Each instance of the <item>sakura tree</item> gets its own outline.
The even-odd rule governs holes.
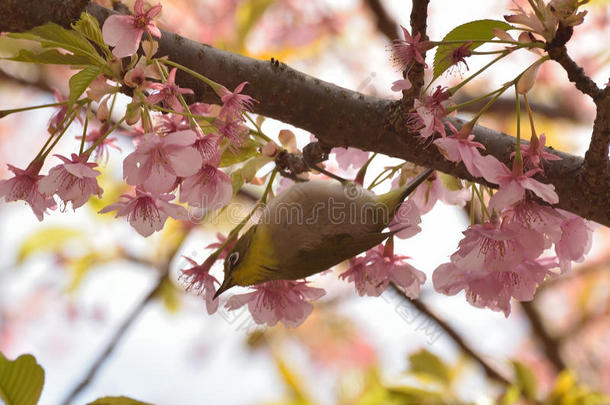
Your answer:
[[[594,392],[608,390],[608,381],[599,382],[590,392],[572,375],[562,343],[546,327],[532,301],[548,285],[566,284],[580,273],[574,264],[583,262],[591,250],[595,231],[606,236],[610,220],[609,197],[610,81],[597,78],[606,67],[583,69],[567,50],[579,30],[607,33],[608,8],[577,0],[515,1],[495,19],[477,19],[445,30],[444,38],[428,36],[430,0],[412,0],[409,24],[399,24],[380,0],[362,1],[362,8],[388,42],[386,61],[395,67],[395,79],[387,85],[393,99],[350,90],[293,69],[273,55],[265,59],[248,57],[244,32],[227,30],[226,14],[246,18],[238,28],[266,24],[264,14],[301,10],[293,1],[273,2],[244,1],[245,6],[215,4],[202,12],[216,13],[215,30],[200,29],[195,38],[218,44],[217,48],[172,32],[181,29],[176,14],[164,21],[165,3],[76,1],[29,1],[1,3],[3,41],[12,52],[4,60],[53,69],[67,93],[54,89],[55,102],[22,107],[8,106],[0,111],[3,121],[27,112],[50,109],[47,130],[38,150],[17,143],[9,147],[29,152],[28,162],[9,161],[0,192],[6,202],[24,201],[41,223],[53,211],[81,210],[90,205],[99,214],[113,213],[116,221],[125,221],[143,238],[161,237],[161,259],[153,260],[122,245],[109,254],[96,251],[94,261],[128,260],[157,268],[161,277],[118,335],[117,340],[147,302],[176,285],[203,298],[207,314],[236,314],[247,308],[249,321],[264,327],[304,328],[348,282],[359,296],[384,297],[395,293],[447,334],[460,350],[481,366],[493,387],[486,396],[502,403],[568,403],[566,398],[604,404],[609,398]],[[323,274],[304,280],[275,280],[253,285],[232,295],[216,297],[222,265],[240,235],[254,222],[265,204],[296,182],[340,176],[376,193],[404,185],[428,168],[436,170],[399,208],[390,229],[400,230],[383,243],[346,261],[333,282],[322,281],[334,276]],[[546,390],[536,391],[534,373],[517,360],[511,372],[488,361],[418,297],[427,286],[438,295],[453,296],[462,292],[470,305],[512,317],[514,307],[524,312],[554,374]],[[537,83],[548,83],[550,65],[560,68],[574,100],[586,99],[595,115],[588,132],[588,147],[583,157],[547,146],[553,137],[537,111],[546,109],[534,96]],[[454,252],[437,253],[447,259],[432,269],[416,268],[417,253],[401,249],[420,233],[439,202],[461,208],[469,222]],[[40,368],[27,357],[12,362],[0,357],[0,397],[8,403],[22,389],[36,402],[43,384],[35,377],[9,387],[1,372],[23,369],[38,377]],[[184,251],[185,242],[204,226],[216,223],[239,199],[248,201],[248,211],[231,219],[229,228],[218,233],[216,243],[199,245],[195,255]],[[379,382],[381,402],[466,403],[441,376],[447,390],[438,398],[430,391],[396,393]],[[450,367],[429,351],[410,356],[413,375],[450,373]],[[112,343],[91,369],[87,377],[64,401],[68,404],[86,387],[113,347]],[[105,182],[113,159],[120,161],[120,180]],[[338,30],[331,19],[309,30]],[[223,50],[223,40],[234,37],[233,51]],[[270,349],[276,328],[264,331]],[[560,114],[573,114],[577,108],[568,104]],[[178,274],[171,273],[175,260],[182,260]],[[43,81],[38,87],[51,92],[53,86]],[[298,30],[284,27],[286,37]],[[487,88],[480,93],[482,79]]]

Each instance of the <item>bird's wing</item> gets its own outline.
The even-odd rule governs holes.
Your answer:
[[[328,235],[322,235],[309,245],[299,247],[297,251],[296,260],[297,265],[294,271],[298,273],[300,277],[305,277],[325,270],[337,264],[371,248],[379,244],[395,232],[372,232],[353,235],[347,233],[343,233]]]

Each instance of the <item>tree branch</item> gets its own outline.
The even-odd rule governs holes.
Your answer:
[[[391,288],[399,294],[425,316],[430,319],[440,327],[454,342],[463,352],[469,356],[483,368],[488,377],[506,386],[510,385],[511,383],[490,365],[464,341],[462,337],[446,322],[440,318],[426,306],[423,302],[418,299],[413,300],[406,296],[403,290],[394,284],[390,282]]]
[[[551,58],[560,64],[566,72],[570,81],[574,83],[576,88],[593,99],[597,108],[597,113],[593,128],[590,144],[585,156],[584,169],[586,176],[590,188],[604,187],[608,185],[598,181],[600,177],[608,176],[610,172],[610,163],[608,158],[610,139],[610,89],[601,90],[585,73],[582,67],[578,66],[569,56],[565,44],[572,35],[573,27],[560,25],[554,40],[547,45],[546,50]]]
[[[540,315],[533,302],[520,302],[523,309],[531,325],[533,333],[542,346],[547,358],[555,368],[557,372],[559,372],[565,369],[566,365],[561,356],[559,342],[548,332]]]
[[[428,8],[429,0],[412,0],[412,8],[410,16],[411,34],[414,38],[417,34],[421,35],[420,41],[428,41],[427,31]],[[407,111],[413,104],[413,100],[419,97],[424,84],[424,65],[415,62],[408,73],[408,77],[413,87],[405,93],[405,97],[403,97],[403,105]],[[426,52],[424,51],[422,56],[423,56],[425,60]]]
[[[249,82],[246,92],[259,101],[253,108],[256,113],[286,122],[314,133],[319,140],[330,146],[350,146],[399,158],[424,166],[429,167],[466,179],[485,183],[480,179],[474,179],[466,170],[463,164],[456,165],[443,157],[436,148],[423,145],[415,134],[409,132],[400,102],[381,99],[345,89],[294,70],[283,64],[273,64],[224,51],[190,40],[169,32],[164,32],[159,44],[158,56],[168,56],[171,60],[188,67],[230,88],[234,88],[243,81]],[[610,211],[607,206],[610,196],[610,175],[606,173],[594,178],[583,171],[583,159],[579,157],[548,149],[563,159],[550,162],[545,166],[545,175],[539,174],[537,178],[546,183],[553,183],[560,198],[559,207],[610,227]],[[510,166],[510,153],[515,150],[515,138],[487,128],[475,125],[474,132],[476,140],[486,146],[487,152]],[[193,88],[197,100],[210,103],[219,103],[218,97],[208,86],[185,74],[179,74],[177,80],[180,86]],[[92,3],[86,9],[102,22],[112,11]],[[448,118],[449,122],[460,128],[464,122],[457,118]]]
[[[82,11],[89,2],[89,0],[72,0],[68,1],[62,0],[2,0],[0,3],[0,14],[2,17],[0,20],[0,32],[10,32],[25,31],[42,24],[48,21],[52,21],[69,28],[71,22],[77,20]]]
[[[546,45],[546,50],[550,57],[561,65],[567,73],[569,80],[575,84],[576,88],[585,94],[590,96],[594,101],[598,99],[602,96],[602,92],[592,80],[585,74],[583,69],[572,60],[567,53],[567,49],[565,45],[572,35],[573,27],[560,25],[556,34],[555,39]]]
[[[377,28],[382,33],[391,41],[397,38],[398,30],[397,31],[398,26],[397,22],[387,13],[380,0],[365,0],[365,4],[369,7],[373,14]]]
[[[103,365],[117,347],[119,342],[123,337],[125,333],[134,322],[141,314],[144,309],[153,299],[167,278],[167,274],[158,279],[158,281],[146,297],[139,303],[135,306],[115,331],[113,335],[106,345],[105,349],[100,353],[96,359],[91,365],[85,376],[78,385],[71,390],[62,403],[62,405],[68,405],[73,404],[74,399],[92,382]]]
[[[187,226],[177,238],[173,239],[174,244],[167,247],[167,255],[162,263],[158,267],[159,273],[159,277],[155,285],[144,299],[132,309],[120,325],[116,330],[104,349],[98,356],[96,360],[92,363],[87,373],[83,379],[66,397],[61,405],[70,405],[77,396],[92,382],[103,365],[109,358],[128,329],[141,314],[146,306],[153,300],[162,287],[163,283],[167,281],[170,269],[170,265],[186,238],[194,228]],[[142,259],[135,258],[137,263],[143,263]]]

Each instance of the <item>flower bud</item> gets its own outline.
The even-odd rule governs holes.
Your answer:
[[[278,150],[278,146],[275,142],[271,141],[262,146],[261,150],[262,154],[269,157],[273,157],[277,154]]]
[[[298,150],[296,142],[296,138],[293,132],[289,130],[281,130],[279,133],[278,138],[282,146],[288,150],[288,152],[293,153],[297,152]]]
[[[126,117],[126,120],[125,120],[128,125],[133,125],[137,123],[140,119],[141,117],[141,112],[140,103],[134,102],[132,102],[127,105],[125,117]]]

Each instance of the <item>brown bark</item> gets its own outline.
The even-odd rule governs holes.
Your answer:
[[[309,131],[325,144],[333,146],[350,146],[399,158],[464,178],[484,183],[481,179],[473,179],[462,164],[457,165],[444,159],[435,147],[424,146],[404,123],[404,108],[399,101],[381,99],[345,89],[299,72],[282,63],[278,64],[250,58],[201,44],[170,32],[163,32],[157,56],[168,56],[171,60],[188,67],[232,89],[245,80],[250,83],[244,91],[259,101],[254,105],[254,112],[286,122]],[[560,199],[559,207],[610,227],[610,175],[607,169],[607,153],[603,157],[603,148],[609,120],[605,119],[595,124],[602,127],[594,138],[601,138],[602,151],[595,153],[599,170],[588,172],[585,168],[583,158],[549,149],[563,159],[546,163],[545,174],[538,175],[537,180],[554,184]],[[515,149],[515,138],[486,127],[474,126],[475,139],[486,146],[487,152],[510,166],[510,155]],[[198,101],[219,102],[218,98],[208,86],[185,74],[178,74],[179,86],[192,88]],[[86,9],[102,22],[112,11],[91,3]],[[52,20],[66,26],[67,13],[54,13]],[[464,123],[456,117],[447,119],[459,128]],[[595,101],[610,97],[608,89]],[[61,2],[65,4],[78,3],[79,0]],[[601,106],[610,109],[605,101]]]

